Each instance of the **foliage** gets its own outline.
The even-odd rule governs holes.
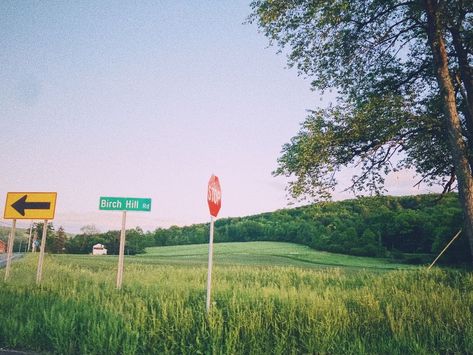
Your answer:
[[[100,234],[100,232],[94,224],[88,224],[90,225],[86,225],[80,228],[81,234],[92,235]]]
[[[0,226],[0,240],[6,241],[7,240],[10,233],[10,227],[6,227]]]
[[[51,240],[49,251],[53,253],[64,253],[65,251],[65,246],[67,238],[66,235],[64,228],[61,226],[53,236],[52,241]]]
[[[439,253],[463,223],[457,194],[448,194],[438,201],[439,195],[428,195],[397,197],[367,197],[337,202],[327,202],[290,209],[285,209],[248,217],[219,219],[215,223],[215,242],[273,241],[298,243],[319,250],[361,256],[391,257],[413,263],[425,263],[433,259],[432,254]],[[209,224],[197,224],[183,227],[158,228],[154,231],[145,233],[139,228],[127,230],[125,254],[130,255],[144,253],[146,247],[199,244],[208,243],[209,233]],[[109,254],[116,255],[119,249],[119,231],[110,231],[105,233],[89,234],[79,234],[65,242],[65,253],[90,254],[94,244],[105,244]],[[470,262],[467,240],[463,235],[450,248],[440,261],[447,264],[457,264]]]
[[[215,223],[215,242],[267,241],[292,242],[309,246],[314,249],[363,256],[390,256],[402,259],[404,253],[429,254],[427,259],[432,260],[431,253],[438,253],[448,242],[458,230],[463,222],[457,194],[447,194],[438,202],[438,195],[428,195],[397,197],[367,197],[337,202],[327,202],[291,209],[285,209],[248,217],[219,219]],[[157,246],[208,243],[209,225],[199,224],[180,228],[174,226],[168,229],[158,229],[145,235],[146,246]],[[470,260],[467,237],[461,236],[440,260],[445,263],[465,263]],[[425,261],[423,257],[418,261]]]
[[[464,215],[464,232],[469,240],[471,252],[473,256],[473,100],[473,2],[461,0],[444,1],[440,0],[407,1],[399,0],[293,0],[254,0],[251,4],[253,12],[250,18],[269,39],[283,50],[287,50],[289,65],[298,67],[299,73],[312,79],[312,87],[317,90],[331,89],[337,92],[337,103],[325,109],[313,110],[297,134],[283,149],[275,175],[283,175],[292,178],[288,186],[291,195],[296,198],[315,197],[329,198],[336,183],[337,172],[347,167],[356,167],[350,188],[354,192],[366,190],[379,194],[383,191],[386,174],[406,168],[415,168],[421,182],[442,184],[446,192],[457,186]]]
[[[291,1],[256,0],[252,2],[253,14],[249,17],[273,43],[288,51],[288,64],[297,67],[299,73],[312,79],[312,88],[320,90],[335,90],[338,95],[338,104],[327,109],[314,110],[302,125],[301,130],[283,149],[276,175],[293,175],[297,178],[290,185],[291,195],[298,197],[306,195],[327,197],[336,183],[335,174],[342,166],[361,166],[361,174],[353,177],[352,189],[382,191],[384,175],[393,170],[414,167],[425,182],[447,184],[451,188],[453,169],[451,150],[448,145],[446,124],[442,108],[443,104],[428,32],[428,20],[424,3],[380,0],[362,1],[303,0]],[[460,75],[461,70],[459,49],[451,42],[455,31],[460,45],[471,56],[473,28],[471,24],[472,5],[464,1],[451,1],[436,8],[443,26],[441,30],[447,41],[452,78],[458,78],[455,83],[457,104],[462,116],[463,131],[468,137],[468,111],[463,86],[468,84],[471,78]],[[471,60],[467,60],[466,66],[471,66]]]
[[[46,243],[45,250],[48,252],[57,252],[56,248],[56,239],[57,235],[55,232],[55,228],[52,222],[47,223],[46,239]],[[37,235],[37,241],[38,245],[37,250],[38,252],[40,250],[40,246],[42,242],[44,223],[35,222],[33,224],[32,231],[33,235]],[[61,233],[65,233],[63,229]]]
[[[120,231],[110,231],[103,233],[89,234],[90,229],[88,229],[86,233],[77,235],[66,242],[65,247],[67,253],[90,254],[94,245],[99,243],[105,245],[108,254],[115,255],[119,255]],[[126,230],[125,255],[132,255],[144,252],[145,244],[143,231],[138,227],[134,229]]]
[[[214,266],[213,309],[207,318],[205,312],[205,267],[191,266],[150,265],[133,262],[133,257],[127,258],[124,288],[118,292],[114,286],[116,258],[104,257],[48,255],[45,260],[43,285],[35,286],[33,272],[37,260],[31,255],[16,263],[9,283],[4,282],[0,270],[0,302],[4,311],[0,312],[0,347],[65,354],[300,354],[305,353],[360,354],[411,353],[437,354],[473,352],[473,314],[470,310],[473,303],[473,279],[471,273],[442,270],[397,271],[382,273],[344,271],[339,269],[311,270],[282,267]]]
[[[14,242],[13,251],[14,252],[26,251],[28,242],[28,240],[29,228],[28,230],[21,228],[16,228],[15,238]],[[8,243],[8,239],[11,232],[11,227],[4,227],[0,226],[0,240],[1,240],[7,244]]]

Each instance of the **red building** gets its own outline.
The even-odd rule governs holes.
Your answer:
[[[5,253],[7,249],[7,245],[4,241],[0,240],[0,254]]]

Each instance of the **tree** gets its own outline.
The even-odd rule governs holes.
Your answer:
[[[419,183],[440,184],[448,191],[457,186],[463,210],[465,229],[473,256],[473,39],[473,1],[416,0],[412,1],[389,0],[256,0],[251,3],[253,12],[249,19],[257,24],[271,42],[288,51],[288,65],[297,67],[299,73],[312,79],[312,88],[320,90],[335,90],[338,95],[337,103],[327,108],[311,111],[297,135],[284,145],[275,175],[283,175],[295,178],[288,185],[292,196],[298,198],[306,196],[328,198],[337,182],[336,175],[343,167],[360,167],[360,173],[353,176],[351,188],[354,192],[367,190],[382,193],[385,176],[391,172],[406,168],[414,168],[420,177]]]
[[[51,248],[53,242],[52,238],[54,237],[54,228],[53,223],[48,223],[47,225],[46,238],[46,248],[48,251],[52,249]],[[42,242],[42,240],[44,223],[38,223],[33,223],[33,227],[32,230],[38,237],[37,242],[38,240],[38,249]]]
[[[81,233],[85,235],[95,235],[100,234],[100,232],[97,227],[93,224],[88,224],[90,225],[86,225],[80,228]]]
[[[55,235],[53,239],[53,242],[51,251],[54,253],[64,253],[65,251],[65,246],[67,238],[64,228],[60,226]]]

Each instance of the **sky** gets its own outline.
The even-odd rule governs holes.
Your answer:
[[[152,212],[128,213],[127,228],[139,226],[145,230],[172,226],[208,222],[210,218],[206,198],[208,180],[213,173],[219,177],[222,190],[222,206],[218,218],[250,215],[288,207],[286,179],[272,177],[283,144],[296,134],[309,109],[328,104],[333,98],[310,90],[310,82],[286,66],[286,60],[253,25],[244,23],[251,10],[248,1],[233,0],[197,1],[4,1],[0,2],[0,157],[2,169],[0,176],[0,201],[4,201],[8,191],[49,191],[58,193],[54,226],[64,226],[66,232],[77,233],[83,225],[93,224],[101,231],[121,228],[121,212],[99,211],[99,196],[152,198]],[[427,187],[415,188],[411,173],[398,173],[387,180],[388,193],[396,195],[431,192]],[[347,175],[341,177],[341,185],[334,195],[335,199],[354,197],[342,191],[350,179]],[[1,225],[9,225],[12,221],[1,219]]]

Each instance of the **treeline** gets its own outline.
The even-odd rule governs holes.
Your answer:
[[[107,249],[108,254],[114,255],[118,255],[119,251],[120,231],[110,231],[102,233],[96,230],[88,230],[84,233],[71,237],[67,235],[63,227],[56,229],[53,223],[48,223],[45,251],[49,253],[58,254],[64,253],[71,254],[91,254],[94,244],[103,244]],[[16,235],[14,245],[14,252],[25,252],[29,250],[39,251],[43,232],[43,223],[33,223],[31,237],[29,239],[29,233],[22,231]],[[144,253],[152,238],[138,227],[126,231],[126,239],[125,254],[130,255]],[[0,232],[0,239],[7,243],[9,230],[6,228]],[[28,249],[28,240],[31,246]]]
[[[303,244],[318,250],[362,256],[390,257],[413,263],[423,263],[431,261],[433,254],[437,254],[462,226],[462,215],[457,194],[451,193],[441,197],[437,194],[397,197],[387,196],[367,197],[337,202],[327,202],[245,217],[220,219],[215,222],[215,242],[276,241]],[[145,232],[138,227],[127,231],[125,254],[131,255],[145,252],[145,247],[208,243],[209,234],[209,223],[181,227],[159,228],[150,232]],[[47,248],[48,252],[78,253],[91,254],[93,245],[98,243],[104,244],[110,254],[118,254],[120,231],[111,231],[101,233],[91,228],[72,238],[67,238],[63,230],[54,231],[54,227],[50,226],[48,230]],[[442,258],[442,262],[452,264],[471,262],[467,239],[462,235],[452,246]],[[40,237],[42,225],[38,224],[35,228]]]
[[[441,197],[435,194],[399,197],[383,196],[361,198],[336,202],[328,202],[290,209],[285,209],[253,216],[217,220],[215,224],[215,242],[270,241],[292,242],[306,245],[318,250],[362,256],[392,257],[414,263],[424,263],[432,260],[432,254],[438,253],[462,226],[462,215],[457,194],[451,193]],[[158,229],[147,235],[149,245],[171,245],[204,243],[208,241],[208,224],[199,224],[186,227],[173,227],[166,229]],[[447,263],[471,263],[467,239],[462,235],[452,246],[441,260]]]
[[[16,230],[13,248],[13,252],[23,252],[30,251],[34,248],[39,252],[43,228],[43,223],[33,223],[31,227],[31,236],[30,233],[30,228],[25,229],[17,228]],[[57,231],[52,223],[48,223],[47,230],[46,246],[45,248],[47,252],[56,253],[63,253],[67,251],[65,247],[68,237],[63,227],[60,226]],[[5,228],[0,229],[0,239],[7,243],[11,228]]]
[[[108,255],[119,255],[120,231],[107,231],[109,232],[101,233],[97,232],[93,233],[88,232],[77,235],[75,237],[68,240],[65,245],[65,252],[73,254],[90,254],[94,245],[99,244],[103,244],[107,250]],[[145,247],[150,246],[151,237],[149,233],[145,234],[141,228],[137,227],[138,228],[126,230],[125,255],[133,255],[145,252]]]

